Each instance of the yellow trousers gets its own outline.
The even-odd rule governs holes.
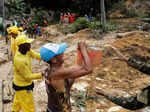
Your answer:
[[[12,112],[18,112],[22,110],[24,112],[35,112],[35,108],[33,96],[32,90],[19,90],[21,91],[16,91],[12,107]]]

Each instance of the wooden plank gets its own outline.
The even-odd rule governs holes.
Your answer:
[[[0,80],[0,112],[3,112],[3,82],[4,81]]]

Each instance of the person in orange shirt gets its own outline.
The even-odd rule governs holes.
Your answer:
[[[68,15],[68,20],[70,24],[71,22],[71,20],[72,16],[69,12]]]
[[[75,20],[75,16],[74,12],[71,16],[71,22],[72,24]]]

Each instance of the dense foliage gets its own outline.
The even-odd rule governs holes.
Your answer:
[[[72,25],[70,32],[72,32],[73,33],[85,28],[89,28],[88,27],[90,23],[85,17],[81,17],[77,19]]]
[[[8,3],[7,1],[6,5],[8,8],[7,10],[13,14],[20,13],[30,13],[30,10],[33,8],[41,8],[45,9],[58,11],[58,10],[62,12],[72,11],[73,12],[79,13],[79,15],[83,15],[91,13],[93,15],[95,15],[100,12],[100,0],[53,0],[55,1],[47,0],[8,0]],[[106,7],[106,11],[110,10],[112,8],[113,4],[117,3],[121,0],[105,0]]]

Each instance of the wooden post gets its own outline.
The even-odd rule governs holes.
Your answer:
[[[101,0],[100,4],[101,8],[101,20],[103,32],[107,31],[106,30],[106,20],[105,7],[104,0]]]
[[[6,28],[5,27],[5,0],[3,0],[2,4],[3,2],[3,28]],[[3,29],[3,30],[4,30],[5,29]]]
[[[4,112],[3,107],[3,82],[4,81],[0,80],[0,112]]]

